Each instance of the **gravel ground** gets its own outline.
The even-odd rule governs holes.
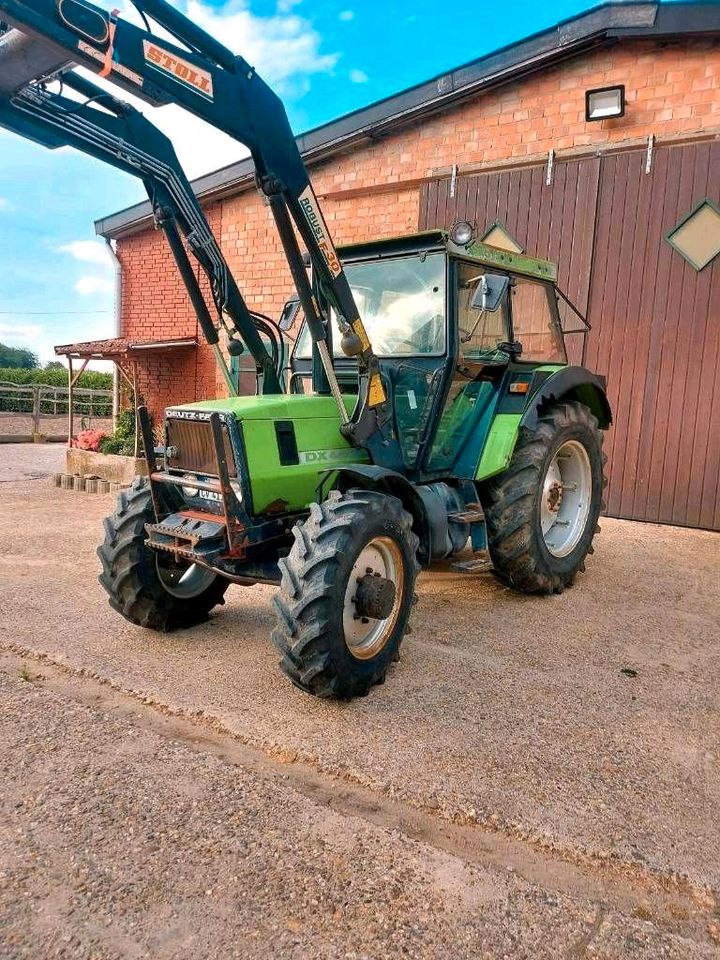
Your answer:
[[[555,958],[559,956],[622,957],[711,958],[716,954],[702,927],[707,918],[683,916],[684,933],[661,928],[646,906],[628,915],[582,896],[561,894],[529,882],[516,870],[474,865],[393,831],[381,830],[357,817],[341,816],[304,797],[279,779],[259,775],[148,729],[139,717],[116,716],[105,697],[94,708],[78,702],[72,684],[62,693],[44,688],[45,673],[31,662],[17,667],[6,656],[0,666],[0,771],[4,786],[0,809],[0,957],[80,960],[258,958],[291,958],[502,957]]]
[[[56,444],[6,444],[0,445],[0,482],[35,480],[47,478],[58,472],[64,471],[66,448],[64,444]]]
[[[563,596],[543,599],[517,597],[488,577],[468,577],[446,571],[422,576],[412,632],[386,684],[352,704],[321,703],[294,690],[279,673],[269,635],[273,619],[270,588],[231,588],[227,605],[208,624],[187,633],[159,637],[125,623],[110,610],[98,585],[94,549],[113,499],[54,490],[46,482],[23,479],[30,467],[10,447],[0,448],[4,503],[0,518],[0,646],[47,657],[67,671],[103,678],[138,703],[145,699],[172,716],[189,716],[263,756],[326,778],[338,796],[367,788],[380,805],[389,799],[406,811],[391,828],[370,824],[393,866],[412,861],[411,902],[402,901],[397,918],[428,912],[421,940],[388,940],[394,955],[467,956],[504,956],[718,956],[716,892],[720,887],[720,726],[718,722],[720,665],[720,538],[718,534],[606,520],[586,574]],[[455,901],[422,858],[448,855],[443,823],[469,824],[476,838],[472,868],[499,898],[475,910],[472,891],[457,894],[463,918],[441,926],[434,896],[450,907]],[[211,762],[207,757],[177,758],[170,778],[151,750],[140,752],[154,787],[120,775],[109,805],[133,810],[135,789],[164,796],[163,816],[176,816],[165,791],[180,789],[174,777],[203,782],[191,764]],[[99,763],[102,756],[69,727],[56,738],[69,767]],[[344,913],[334,939],[319,940],[318,956],[338,956],[366,949]],[[520,878],[516,889],[501,869],[498,875],[484,861],[499,842],[520,844],[509,861]],[[277,799],[279,831],[291,830],[306,808],[296,795]],[[103,830],[92,813],[72,844],[57,836],[58,850],[93,851],[97,842],[86,831]],[[276,954],[308,956],[315,929],[302,912],[298,946],[284,940]],[[421,852],[404,835],[415,814],[439,825]],[[120,855],[120,843],[109,846],[108,860],[130,888],[144,881]],[[268,832],[259,803],[269,784],[255,792],[247,779],[248,818],[256,808],[258,844]],[[349,870],[355,881],[387,872],[379,853]],[[239,931],[246,920],[226,889],[225,922]],[[161,900],[195,916],[166,876]],[[346,810],[330,832],[356,835],[359,828]],[[291,854],[277,835],[281,871],[294,877]],[[47,763],[37,763],[38,790],[51,792]],[[46,698],[49,693],[27,683],[12,696]],[[248,878],[254,904],[270,878]],[[158,949],[139,935],[137,953],[118,947],[122,957]],[[659,890],[674,891],[681,901],[662,907],[656,898]],[[30,752],[2,738],[13,762]],[[134,762],[129,747],[117,747],[121,767]],[[182,956],[210,956],[198,942]],[[379,933],[366,955],[383,956]],[[87,722],[100,743],[103,727],[96,719]],[[202,870],[187,902],[203,892]],[[176,833],[172,847],[199,841]],[[555,882],[569,864],[580,872]],[[30,895],[23,908],[31,912],[38,894]],[[623,903],[612,899],[629,883]],[[30,815],[15,812],[25,830]],[[469,853],[452,853],[467,867]],[[156,933],[165,915],[153,914]],[[72,710],[53,700],[53,711]],[[324,807],[317,822],[330,822]]]

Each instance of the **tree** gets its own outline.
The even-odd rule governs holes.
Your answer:
[[[67,369],[61,361],[53,360],[45,363],[44,368],[46,370],[54,370],[58,369],[63,370]]]
[[[22,369],[37,369],[39,366],[39,359],[37,355],[28,349],[11,347],[4,344],[0,343],[0,367]]]

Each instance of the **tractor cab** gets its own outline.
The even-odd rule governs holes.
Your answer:
[[[393,408],[394,429],[400,443],[405,469],[414,479],[451,472],[459,476],[473,477],[495,414],[505,409],[515,412],[520,400],[525,401],[536,369],[566,365],[567,359],[555,285],[556,269],[553,263],[497,249],[475,241],[459,246],[446,232],[434,231],[401,238],[344,247],[339,251],[356,304],[379,364]],[[290,392],[325,393],[329,390],[320,364],[313,360],[312,337],[304,323],[291,354]],[[341,334],[334,311],[329,310],[334,371],[344,394],[358,393],[358,361],[342,354]]]

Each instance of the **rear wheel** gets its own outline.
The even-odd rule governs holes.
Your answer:
[[[155,518],[148,480],[138,477],[129,491],[120,493],[115,514],[105,520],[105,540],[97,551],[103,567],[99,580],[108,594],[110,605],[132,623],[162,632],[195,625],[206,620],[212,607],[223,603],[229,582],[203,566],[176,559],[173,555],[150,550],[145,544],[146,535],[145,524],[154,522]]]
[[[523,430],[509,466],[505,472],[484,485],[481,495],[486,516],[489,550],[497,574],[511,586],[526,593],[545,593],[560,592],[572,584],[578,571],[583,571],[586,555],[591,552],[599,514],[603,508],[602,493],[606,481],[603,472],[605,457],[602,451],[602,433],[592,412],[582,403],[572,401],[555,405],[543,411],[535,431]]]
[[[293,528],[295,541],[288,557],[280,561],[282,576],[281,592],[275,601],[279,622],[271,638],[282,654],[281,667],[296,686],[316,696],[346,699],[367,694],[373,685],[384,681],[388,666],[397,655],[414,599],[414,585],[419,568],[416,559],[418,539],[412,530],[412,519],[398,499],[375,491],[353,490],[343,494],[334,491],[324,503],[311,505],[309,518]]]

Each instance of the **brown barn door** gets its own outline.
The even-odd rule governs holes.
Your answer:
[[[449,229],[457,219],[465,219],[474,223],[481,235],[497,220],[527,254],[552,260],[558,264],[560,286],[583,313],[587,309],[600,164],[598,157],[556,163],[550,185],[546,184],[547,170],[545,164],[457,179],[453,197],[451,180],[431,182],[423,187],[420,199],[420,229]],[[569,338],[568,348],[573,362],[581,361],[581,337]]]
[[[645,150],[604,157],[602,163],[596,237],[589,308],[593,328],[586,357],[587,366],[606,375],[615,422],[606,444],[609,460],[608,514],[628,518],[720,530],[720,257],[698,272],[665,241],[664,236],[704,198],[720,200],[720,144],[716,142],[656,148],[650,173],[645,173]]]

